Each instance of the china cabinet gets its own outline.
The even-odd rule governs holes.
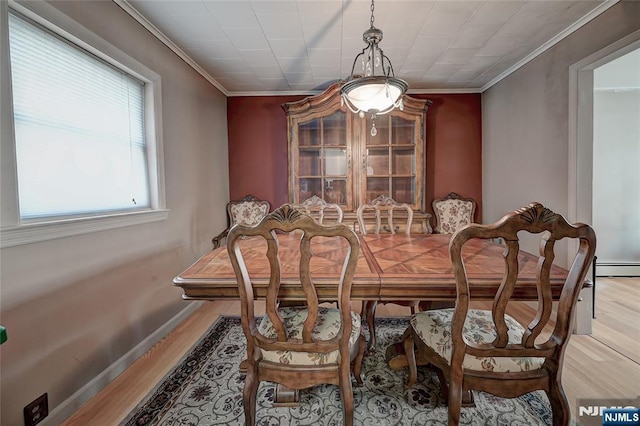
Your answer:
[[[323,93],[283,105],[287,118],[289,165],[288,175],[289,202],[297,204],[314,195],[323,198],[326,202],[339,204],[345,213],[345,222],[355,221],[355,213],[359,206],[372,201],[382,195],[392,198],[398,202],[410,204],[415,213],[414,220],[423,232],[430,232],[429,219],[430,215],[426,213],[424,193],[425,181],[425,118],[430,101],[417,99],[405,95],[403,111],[398,109],[384,115],[362,117],[349,111],[341,102],[339,91],[339,83],[335,83]]]

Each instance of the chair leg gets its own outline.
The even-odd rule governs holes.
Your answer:
[[[441,395],[446,405],[447,404],[448,406],[449,390],[448,385],[446,379],[442,370],[436,367],[434,367],[440,384],[441,391]]]
[[[377,301],[365,301],[366,305],[362,308],[365,310],[364,315],[365,315],[370,334],[370,338],[368,344],[367,351],[371,352],[375,351],[376,343],[375,320],[375,312],[377,305]]]
[[[245,422],[246,426],[254,426],[256,419],[256,399],[259,382],[257,379],[257,364],[251,363],[247,369],[243,391],[243,401],[245,416]]]
[[[350,366],[348,362],[340,363],[339,370],[339,384],[343,405],[343,417],[345,426],[353,426],[354,408],[354,398],[351,383],[350,370]]]
[[[362,363],[364,356],[366,345],[366,341],[363,334],[361,334],[357,341],[358,347],[358,352],[354,360],[353,371],[357,386],[363,386],[361,371]]]
[[[405,332],[403,336],[403,343],[405,355],[407,359],[408,369],[408,373],[407,382],[405,385],[405,389],[411,388],[416,383],[417,379],[417,368],[415,354],[415,349],[413,333],[411,326],[409,326]]]
[[[448,402],[448,419],[449,417],[448,426],[459,426],[463,394],[462,377],[462,371],[456,372],[452,369],[450,372],[450,381],[448,385],[449,389]]]
[[[550,378],[549,390],[547,394],[552,410],[552,418],[554,426],[565,426],[569,425],[570,417],[570,407],[565,393],[560,382],[560,378],[556,376]]]
[[[442,370],[434,366],[433,367],[438,378],[439,384],[440,382],[441,396],[445,404],[448,405],[449,391],[448,384],[445,376]],[[461,407],[476,407],[474,400],[473,394],[471,390],[467,390],[462,393]]]

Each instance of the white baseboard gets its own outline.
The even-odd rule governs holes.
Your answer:
[[[60,425],[83,405],[88,401],[143,355],[197,309],[204,302],[200,301],[194,301],[178,313],[172,318],[98,375],[59,405],[54,408],[42,422],[41,425],[45,426],[50,425]]]

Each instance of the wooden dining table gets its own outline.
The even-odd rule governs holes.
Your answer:
[[[450,264],[448,248],[450,235],[434,234],[359,234],[361,248],[352,286],[351,300],[398,301],[451,301],[456,299],[456,285]],[[239,290],[226,247],[221,247],[206,254],[174,279],[174,284],[183,290],[183,300],[239,300]],[[473,298],[480,300],[492,300],[502,281],[504,265],[503,254],[504,246],[496,242],[475,239],[465,246],[463,255]],[[323,301],[336,301],[336,290],[346,247],[343,240],[317,237],[312,240],[313,259],[311,263],[311,275],[319,299]],[[298,272],[300,234],[291,233],[278,236],[281,266],[280,300],[293,302],[304,300]],[[266,258],[266,244],[263,238],[246,238],[240,243],[257,299],[265,299],[269,280],[270,268]],[[513,294],[515,300],[537,300],[536,274],[537,256],[521,251],[519,255],[520,276]],[[387,361],[392,369],[402,368],[407,364],[401,343],[386,348]],[[553,297],[558,298],[567,273],[562,267],[552,266],[550,275]],[[297,403],[298,393],[279,385],[274,399],[277,405],[291,405]]]
[[[357,267],[353,280],[351,300],[413,301],[418,300],[433,301],[456,300],[456,286],[450,263],[448,248],[450,235],[434,234],[360,234],[361,249]],[[189,300],[213,300],[230,299],[239,300],[239,290],[226,248],[221,247],[206,254],[174,279],[174,284],[183,290],[183,298]],[[467,273],[470,281],[472,297],[479,300],[492,300],[503,278],[504,261],[502,257],[504,245],[486,240],[477,240],[468,243],[463,253]],[[316,264],[312,263],[312,276],[320,300],[335,301],[335,288],[341,269],[341,253],[347,246],[334,239],[324,240],[312,241],[312,251],[321,260]],[[304,299],[297,270],[299,258],[299,235],[294,234],[278,236],[281,254],[282,280],[279,296],[281,300],[295,301]],[[253,282],[257,299],[265,298],[269,277],[269,266],[265,259],[266,243],[260,237],[241,241],[247,266]],[[536,273],[537,257],[521,250],[519,260],[521,273],[513,295],[513,300],[537,300]],[[567,273],[566,269],[553,265],[551,271],[551,285],[554,298],[558,298]]]

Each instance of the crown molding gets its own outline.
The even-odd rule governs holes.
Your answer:
[[[522,59],[482,87],[480,91],[483,92],[487,90],[535,58],[551,48],[565,38],[619,2],[621,0],[607,0],[594,9],[582,18],[551,39],[533,52]]]
[[[231,92],[226,89],[156,27],[150,22],[126,0],[111,0],[153,34],[157,38],[219,90],[227,97],[258,96],[304,96],[320,94],[322,90],[302,91],[244,91]],[[581,19],[551,39],[533,52],[522,59],[482,87],[474,88],[410,89],[407,94],[459,94],[482,93],[490,88],[529,62],[549,49],[620,1],[621,0],[607,0],[595,8]]]
[[[439,89],[433,88],[435,89],[420,89],[408,90],[408,95],[419,94],[467,94],[482,93],[482,88],[475,88],[445,88]]]
[[[218,82],[192,59],[162,32],[150,22],[126,0],[111,0],[115,3],[150,32],[189,65],[226,96],[230,96],[230,93]]]

